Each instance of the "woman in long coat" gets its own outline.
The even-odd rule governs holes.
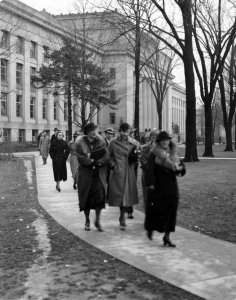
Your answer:
[[[50,143],[50,139],[45,130],[44,132],[43,130],[42,135],[40,138],[39,145],[40,153],[42,156],[44,166],[47,162],[47,160],[49,153]]]
[[[79,172],[78,185],[79,203],[80,211],[84,211],[86,221],[85,222],[85,230],[90,231],[90,210],[94,209],[96,213],[95,226],[99,231],[103,231],[100,222],[100,215],[101,209],[105,208],[105,193],[107,178],[107,165],[109,162],[109,157],[108,152],[106,148],[105,140],[101,136],[96,134],[96,125],[93,123],[89,123],[85,126],[84,131],[85,135],[78,137],[76,141],[78,162],[79,162]]]
[[[129,156],[133,148],[137,146],[136,141],[129,137],[130,130],[130,126],[126,123],[121,123],[119,130],[119,134],[116,138],[112,139],[108,148],[110,154],[111,164],[111,171],[110,175],[109,186],[108,201],[110,206],[120,207],[120,215],[119,220],[121,229],[124,230],[126,226],[125,219],[125,214],[126,208],[134,205],[138,203],[138,194],[136,181],[135,168],[135,162],[131,163],[129,161]]]
[[[74,180],[73,187],[76,191],[77,188],[78,180],[78,160],[76,148],[76,138],[77,138],[79,134],[76,131],[73,135],[73,139],[69,142],[70,154],[70,167],[73,179]]]
[[[56,181],[56,189],[60,192],[61,190],[60,185],[60,181],[66,181],[67,179],[67,171],[66,162],[69,155],[70,151],[68,144],[63,139],[63,133],[59,131],[55,140],[51,143],[49,152],[52,160],[54,176],[54,180]]]
[[[146,168],[146,175],[145,173],[146,184],[148,188],[148,194],[147,198],[145,222],[145,227],[148,237],[151,241],[154,230],[164,234],[163,239],[164,245],[171,247],[175,247],[177,246],[170,241],[170,233],[175,231],[177,213],[179,197],[178,185],[176,177],[178,174],[183,175],[183,168],[180,164],[180,162],[176,152],[176,145],[170,140],[171,138],[166,131],[161,131],[157,137],[156,143],[149,156]]]

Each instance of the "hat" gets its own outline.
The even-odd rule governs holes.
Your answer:
[[[94,131],[97,129],[97,125],[96,125],[92,122],[87,124],[86,124],[84,128],[84,133],[86,136],[89,132]]]
[[[105,129],[107,130],[103,131],[106,133],[114,134],[114,132],[113,128],[109,127]]]
[[[58,128],[54,128],[54,131],[58,131]]]
[[[157,141],[158,142],[164,140],[170,140],[171,138],[167,132],[165,131],[161,131],[157,136],[156,142]]]

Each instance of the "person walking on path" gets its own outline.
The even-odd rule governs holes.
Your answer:
[[[50,140],[49,136],[48,136],[46,131],[43,131],[42,134],[41,138],[40,136],[39,146],[40,152],[42,156],[43,161],[43,165],[47,164],[47,160],[49,153],[50,144]]]
[[[63,139],[63,133],[59,131],[57,135],[55,140],[51,143],[49,152],[52,160],[54,179],[56,183],[56,187],[57,191],[61,192],[60,181],[66,181],[67,179],[67,171],[66,162],[68,158],[70,151],[68,144]]]
[[[184,169],[183,165],[180,165],[180,161],[176,149],[176,145],[171,140],[171,138],[167,132],[163,131],[158,134],[155,145],[154,145],[149,156],[146,168],[145,175],[146,184],[148,188],[148,194],[146,207],[145,222],[144,226],[147,231],[147,235],[150,240],[152,240],[153,231],[155,230],[161,233],[164,233],[163,240],[165,246],[176,247],[176,246],[170,239],[170,233],[175,231],[177,212],[179,198],[178,185],[176,177],[178,175],[184,175]]]
[[[59,131],[57,128],[54,128],[54,133],[51,137],[51,144],[57,137],[57,135]]]
[[[126,226],[125,217],[126,207],[132,206],[138,203],[138,195],[135,172],[134,167],[135,166],[134,161],[130,160],[132,151],[136,145],[136,141],[129,137],[130,131],[130,125],[127,123],[121,123],[119,130],[119,134],[116,138],[112,139],[108,148],[110,154],[111,164],[111,172],[110,176],[109,185],[108,201],[110,206],[120,207],[120,215],[119,219],[120,225],[121,230],[124,230]]]
[[[79,134],[80,133],[75,132],[73,135],[73,139],[69,142],[70,154],[70,167],[72,175],[73,181],[74,181],[73,186],[73,187],[76,191],[77,187],[78,181],[78,161],[76,149],[76,142],[75,142]]]
[[[150,134],[150,140],[145,144],[141,146],[140,164],[142,169],[141,180],[142,185],[143,197],[144,206],[146,206],[147,194],[147,188],[145,182],[145,175],[148,158],[152,148],[156,141],[156,140],[158,133],[156,130],[152,130]]]
[[[85,230],[90,231],[90,210],[94,209],[96,213],[95,223],[94,223],[99,232],[103,231],[100,222],[100,214],[102,209],[105,208],[105,193],[107,178],[107,166],[109,162],[109,157],[104,138],[96,133],[97,126],[93,123],[88,123],[84,129],[84,135],[77,138],[76,142],[77,150],[77,154],[79,165],[78,193],[79,197],[79,203],[80,211],[84,211],[85,217]]]
[[[114,136],[114,132],[113,128],[108,127],[105,131],[105,137],[106,147],[107,149],[109,145],[111,140]],[[107,170],[107,182],[106,197],[106,201],[108,204],[108,198],[107,198],[109,191],[109,183],[110,173],[110,169],[108,165]]]

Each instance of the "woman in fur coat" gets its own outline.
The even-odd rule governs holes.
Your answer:
[[[84,135],[77,138],[76,143],[77,154],[79,165],[79,172],[78,185],[79,203],[80,211],[84,211],[86,221],[85,222],[85,230],[90,231],[90,210],[94,209],[96,213],[95,226],[99,231],[103,231],[100,222],[100,215],[101,209],[105,208],[105,192],[107,180],[107,165],[109,162],[109,157],[108,152],[106,148],[105,140],[101,136],[96,133],[96,125],[93,123],[88,123],[84,129]]]
[[[163,131],[158,134],[155,145],[154,145],[149,156],[146,168],[146,174],[145,178],[148,189],[148,194],[146,207],[145,224],[145,228],[147,231],[147,235],[150,240],[152,240],[153,231],[155,230],[161,233],[164,233],[163,240],[165,246],[176,247],[176,245],[170,241],[170,233],[175,231],[177,213],[179,197],[178,185],[176,177],[178,175],[183,175],[183,167],[180,162],[176,149],[176,145],[171,141],[171,138],[167,132]]]

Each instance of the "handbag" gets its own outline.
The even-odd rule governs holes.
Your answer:
[[[135,145],[133,145],[128,155],[128,160],[129,164],[133,164],[138,162],[138,159],[140,151],[139,151],[137,146]]]
[[[94,161],[101,159],[106,153],[106,149],[105,147],[101,147],[96,149],[92,151],[91,150],[90,158],[96,160]]]

